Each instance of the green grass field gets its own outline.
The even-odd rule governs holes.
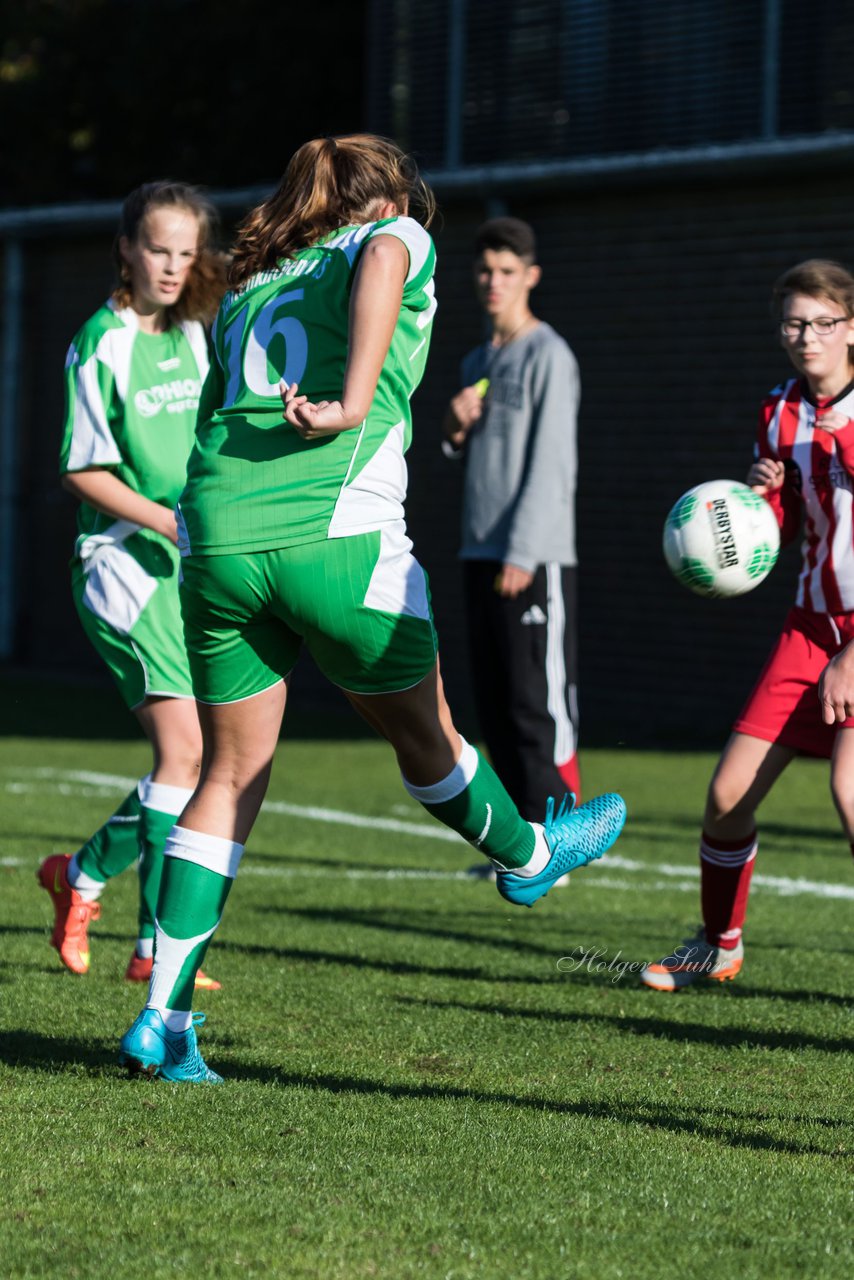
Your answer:
[[[122,982],[134,929],[135,879],[131,871],[108,887],[93,935],[92,974],[82,980],[65,973],[47,943],[52,909],[33,879],[41,856],[78,846],[148,764],[142,744],[99,736],[89,721],[81,738],[0,738],[0,1034],[0,1274],[12,1277],[242,1276],[313,1280],[407,1279],[659,1280],[709,1274],[739,1277],[848,1277],[853,1273],[851,1083],[854,867],[831,810],[825,766],[795,765],[767,806],[743,972],[738,982],[666,997],[643,989],[623,964],[658,958],[698,922],[695,836],[712,756],[595,751],[582,756],[587,792],[619,788],[627,798],[630,824],[611,855],[530,910],[509,908],[490,885],[460,875],[475,859],[466,847],[447,838],[401,790],[388,749],[370,740],[299,740],[282,746],[267,809],[259,821],[206,968],[225,984],[197,1001],[209,1019],[199,1038],[207,1060],[227,1078],[221,1088],[183,1087],[125,1077],[115,1063],[117,1039],[138,1011],[145,993]]]

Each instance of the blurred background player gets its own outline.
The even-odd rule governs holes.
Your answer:
[[[185,482],[201,387],[210,364],[203,322],[211,319],[224,289],[223,261],[213,248],[216,212],[195,188],[181,183],[153,182],[135,189],[125,200],[113,252],[120,280],[110,299],[82,327],[69,348],[66,363],[66,411],[60,463],[63,487],[81,501],[71,581],[75,604],[86,634],[104,661],[153,748],[153,766],[110,819],[75,855],[56,854],[43,861],[37,877],[54,902],[55,924],[51,940],[68,970],[85,975],[91,962],[87,927],[99,914],[99,898],[106,882],[138,859],[140,898],[138,938],[125,977],[146,982],[151,974],[155,911],[166,837],[197,783],[202,740],[184,645],[178,594],[177,526],[173,508]],[[200,984],[215,989],[220,985],[201,975]]]
[[[809,259],[788,271],[774,284],[773,303],[782,345],[799,375],[776,387],[761,405],[756,461],[746,480],[773,505],[785,543],[796,537],[803,511],[805,526],[802,565],[794,607],[723,752],[709,788],[700,847],[703,930],[658,963],[646,966],[640,976],[647,987],[675,991],[701,978],[732,979],[743,963],[742,931],[757,848],[755,809],[796,754],[802,753],[831,759],[831,790],[847,839],[854,849],[854,724],[844,709],[844,670],[836,663],[829,670],[830,691],[824,714],[819,701],[819,681],[824,669],[854,636],[854,530],[852,504],[854,464],[854,277],[839,263]]]
[[[405,451],[411,438],[410,398],[424,371],[435,308],[433,243],[426,229],[434,201],[411,160],[392,142],[369,134],[307,142],[293,157],[278,189],[246,218],[237,237],[227,293],[216,320],[213,366],[203,394],[196,441],[180,506],[183,562],[182,609],[205,745],[200,785],[169,838],[157,915],[155,960],[147,1006],[122,1039],[120,1060],[128,1066],[183,1081],[218,1082],[199,1054],[191,1012],[193,977],[217,926],[266,789],[286,701],[287,681],[304,639],[318,666],[394,749],[408,794],[500,866],[497,888],[508,901],[532,906],[566,870],[600,856],[621,830],[626,810],[619,796],[603,797],[578,809],[550,804],[543,827],[524,821],[489,764],[456,732],[443,692],[427,584],[404,527]]]
[[[577,756],[577,693],[575,497],[577,463],[576,420],[580,391],[577,363],[566,341],[532,313],[529,295],[540,279],[534,232],[527,223],[507,217],[487,221],[476,235],[474,273],[477,296],[492,329],[489,339],[462,359],[462,388],[451,402],[443,425],[445,455],[466,461],[461,556],[463,563],[472,685],[481,729],[495,769],[523,816],[532,820],[542,813],[548,797],[566,789],[581,796]]]

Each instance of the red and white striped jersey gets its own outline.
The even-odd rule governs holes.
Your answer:
[[[757,457],[781,460],[787,468],[783,487],[768,496],[782,530],[783,541],[791,540],[797,530],[799,510],[802,503],[805,517],[801,570],[795,604],[812,611],[836,614],[854,612],[854,420],[854,381],[832,400],[811,401],[806,383],[796,377],[774,389],[761,405]],[[821,429],[821,417],[831,409],[850,419],[848,425],[833,432]]]

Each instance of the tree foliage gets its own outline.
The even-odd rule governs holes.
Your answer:
[[[307,7],[263,0],[1,0],[0,7],[0,203],[6,206],[121,195],[141,181],[162,175],[226,188],[278,178],[292,150],[308,137],[362,128],[366,4],[335,1],[317,14]]]

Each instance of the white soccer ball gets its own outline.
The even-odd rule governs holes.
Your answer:
[[[664,525],[663,550],[668,566],[679,581],[695,593],[708,597],[730,597],[746,593],[763,581],[776,562],[780,543],[778,522],[769,503],[745,484],[727,480],[715,480],[698,485],[680,497],[669,513]]]

